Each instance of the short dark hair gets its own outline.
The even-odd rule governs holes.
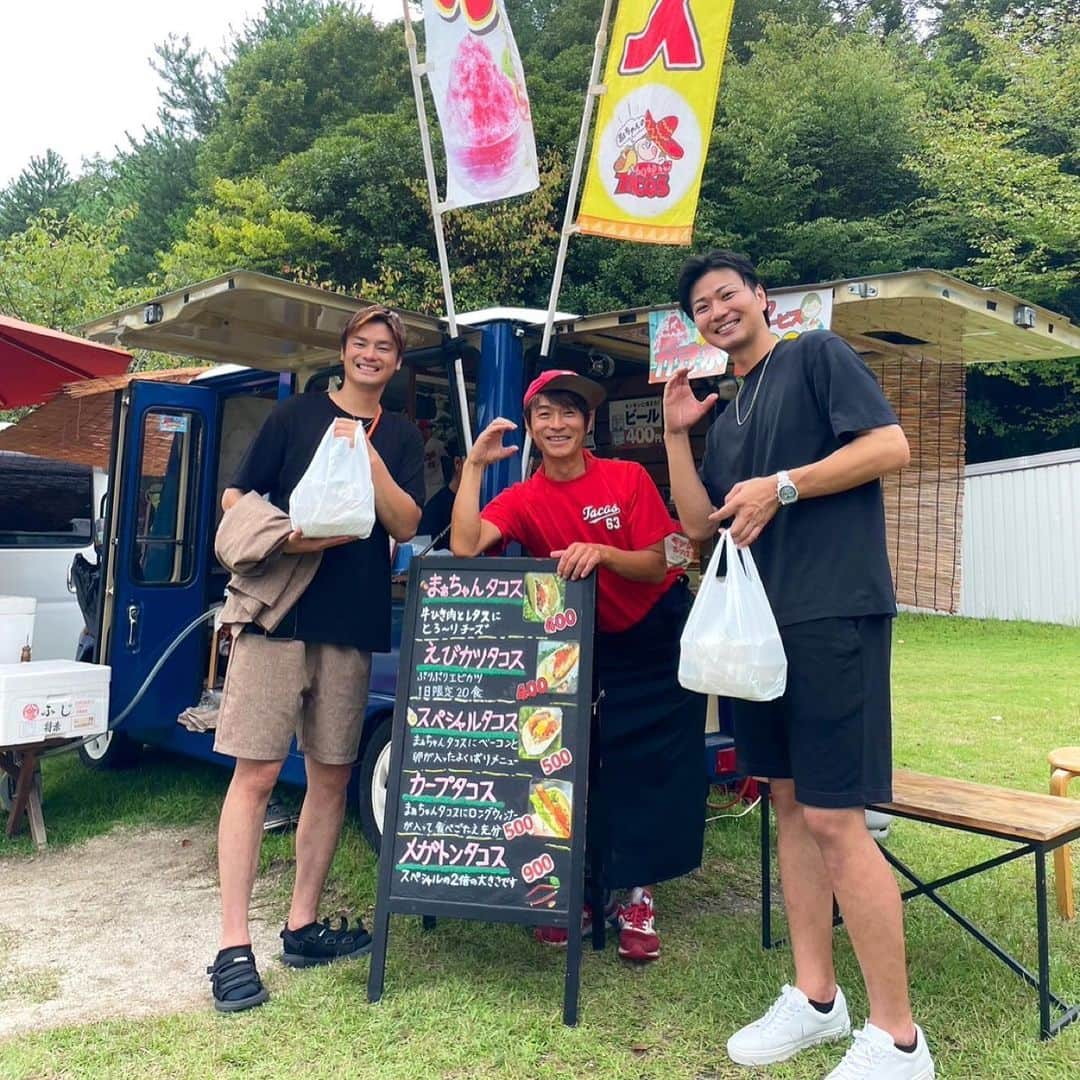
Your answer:
[[[541,397],[551,404],[557,407],[570,407],[581,413],[587,418],[590,414],[590,408],[584,397],[574,391],[563,389],[555,389],[551,390],[543,390],[536,394],[529,401],[524,410],[525,419],[530,422],[532,410],[538,402]]]
[[[749,288],[753,289],[763,284],[757,274],[756,267],[748,255],[726,249],[714,249],[706,254],[691,257],[685,261],[678,276],[677,291],[680,307],[689,317],[693,317],[691,298],[693,288],[700,279],[711,271],[727,269],[734,271]],[[766,324],[770,323],[767,308],[765,314]]]
[[[448,484],[454,475],[456,460],[462,457],[461,448],[456,438],[451,437],[445,443],[441,459],[441,465],[444,483]]]

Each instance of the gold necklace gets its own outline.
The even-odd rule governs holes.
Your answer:
[[[743,426],[748,420],[754,409],[759,390],[764,380],[769,362],[778,342],[774,341],[762,364],[761,374],[754,390],[749,407],[745,416],[740,416],[739,407],[739,401],[742,389],[745,384],[745,379],[734,400],[736,422],[739,427]]]

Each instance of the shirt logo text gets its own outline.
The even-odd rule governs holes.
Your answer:
[[[613,503],[601,506],[586,505],[582,510],[583,520],[588,524],[598,524],[602,521],[610,532],[621,528],[621,509],[618,504]]]

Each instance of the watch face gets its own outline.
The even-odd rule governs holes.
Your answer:
[[[793,484],[784,484],[779,487],[778,492],[778,500],[783,504],[789,504],[797,501],[797,490]]]

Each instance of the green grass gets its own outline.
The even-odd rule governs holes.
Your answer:
[[[580,1024],[575,1030],[560,1024],[563,957],[541,950],[521,928],[449,922],[426,934],[415,919],[394,918],[384,1001],[366,1004],[367,960],[298,974],[264,961],[273,1001],[239,1017],[219,1018],[211,1009],[150,1021],[120,1021],[46,1032],[0,1044],[0,1077],[311,1077],[596,1078],[716,1080],[745,1074],[728,1063],[722,1047],[730,1030],[757,1015],[789,975],[787,951],[764,954],[758,945],[757,815],[710,824],[703,870],[656,890],[665,950],[661,962],[641,972],[621,967],[612,950],[584,957]],[[1050,748],[1080,741],[1080,630],[905,616],[897,622],[894,655],[895,763],[935,773],[1045,792]],[[1080,1022],[1046,1045],[1037,1040],[1036,997],[1013,975],[925,900],[907,906],[907,936],[915,1007],[933,1045],[941,1078],[1063,1078],[1080,1073]],[[104,776],[84,772],[69,756],[48,761],[45,776],[50,843],[73,844],[111,827],[212,822],[224,788],[224,775],[193,764],[156,756],[135,774]],[[951,900],[1034,967],[1035,931],[1031,861],[1021,860],[950,888]],[[1004,846],[955,832],[900,822],[889,844],[901,859],[930,874],[959,868]],[[329,905],[352,906],[367,918],[374,894],[374,860],[350,821],[335,866]],[[1080,924],[1067,925],[1051,914],[1051,949],[1055,989],[1065,1000],[1080,1001]],[[836,1060],[837,1050],[824,1048],[757,1075],[794,1079],[822,1077]],[[858,1023],[865,1014],[865,997],[846,935],[837,934],[838,969]],[[289,838],[273,837],[264,845],[263,869],[288,889]],[[0,847],[0,875],[33,873],[25,841]]]

